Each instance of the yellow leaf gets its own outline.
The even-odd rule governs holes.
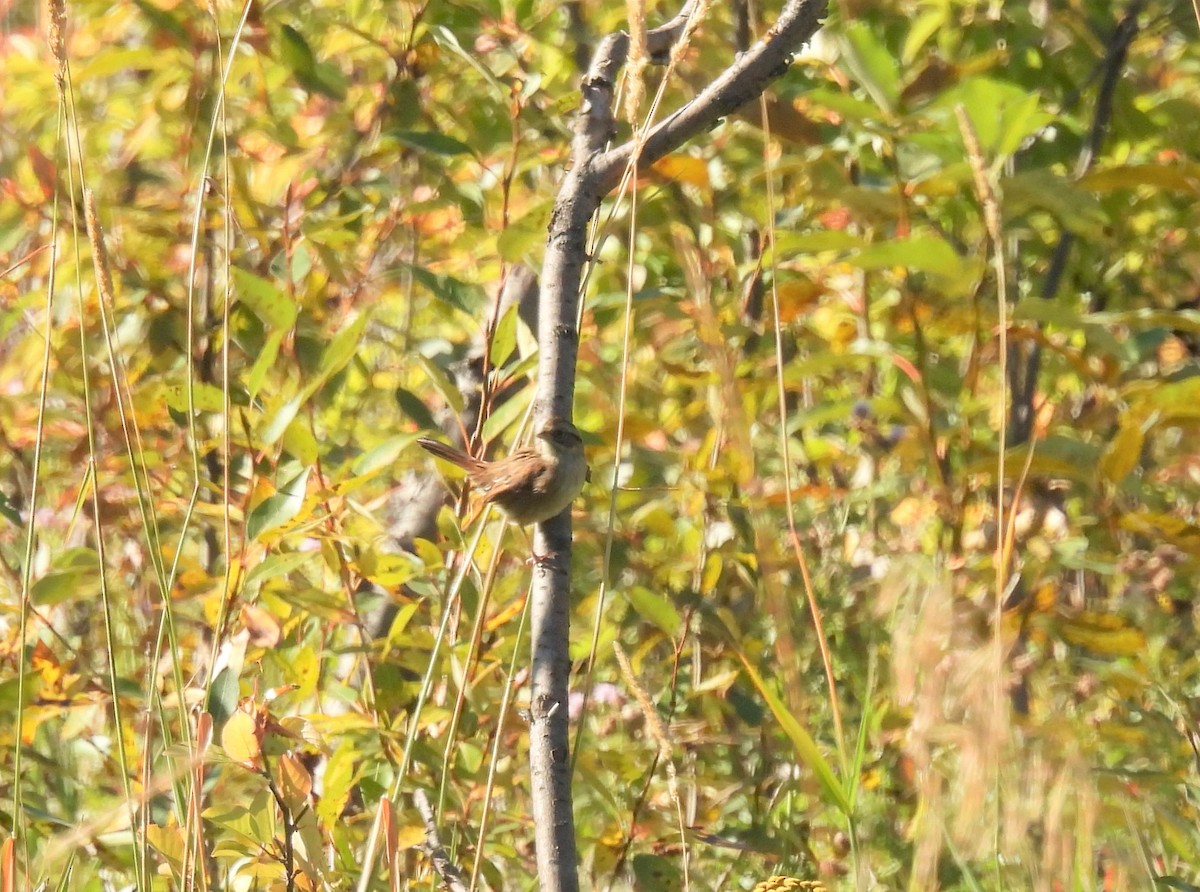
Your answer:
[[[397,828],[397,845],[399,849],[407,849],[416,847],[422,845],[426,839],[426,835],[424,827],[418,824],[408,824]]]
[[[699,158],[680,155],[668,155],[653,165],[653,169],[667,179],[676,181],[704,189],[708,189],[710,184],[706,162]]]
[[[152,823],[146,830],[146,841],[177,870],[182,866],[184,850],[184,843],[181,829],[177,826],[164,827]]]
[[[254,769],[258,767],[261,754],[256,718],[240,708],[227,721],[221,733],[221,745],[230,759],[248,768]]]
[[[1145,652],[1146,642],[1144,633],[1117,616],[1086,611],[1073,616],[1065,617],[1060,627],[1060,634],[1068,643],[1088,649],[1098,654],[1109,656],[1135,656]]]
[[[723,565],[723,561],[720,555],[713,553],[708,556],[705,562],[702,574],[700,589],[702,594],[709,594],[713,592],[721,576]]]
[[[1156,539],[1165,539],[1168,543],[1194,554],[1200,554],[1200,528],[1181,517],[1169,514],[1161,514],[1143,511],[1126,514],[1120,521],[1121,527],[1129,531],[1149,536]]]
[[[1138,463],[1144,443],[1145,426],[1142,418],[1128,413],[1122,418],[1118,432],[1109,445],[1101,460],[1100,470],[1105,479],[1114,485],[1119,483],[1134,470]]]

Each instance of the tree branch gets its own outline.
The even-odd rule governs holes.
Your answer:
[[[589,224],[605,195],[616,186],[637,149],[633,143],[604,151],[615,131],[613,104],[618,74],[628,52],[628,35],[614,34],[601,40],[581,85],[583,101],[573,140],[571,163],[552,212],[543,267],[539,320],[539,370],[535,415],[540,426],[555,417],[571,418],[578,351],[577,319]],[[569,510],[537,527],[533,542],[537,559],[531,590],[532,644],[530,759],[539,888],[545,892],[576,892],[579,888],[570,781],[568,707],[571,523]],[[770,82],[786,73],[793,52],[818,29],[826,0],[789,0],[766,38],[747,51],[698,96],[652,130],[641,147],[641,160],[657,160],[759,95]],[[696,4],[690,0],[673,20],[646,35],[650,56],[661,56],[684,32]]]
[[[1139,31],[1138,18],[1144,5],[1144,0],[1132,0],[1125,14],[1114,29],[1102,65],[1103,74],[1088,134],[1080,150],[1075,171],[1076,178],[1081,178],[1089,171],[1102,148],[1112,114],[1116,87],[1123,71],[1129,48]],[[1033,407],[1042,356],[1040,343],[1035,342],[1023,364],[1020,360],[1020,351],[1017,345],[1010,347],[1010,386],[1012,393],[1009,446],[1028,442],[1033,426]],[[1039,295],[1045,300],[1052,300],[1058,293],[1075,236],[1070,230],[1064,229],[1052,255]]]
[[[660,159],[693,137],[710,129],[722,118],[735,112],[747,103],[759,97],[769,84],[784,74],[790,65],[793,53],[816,32],[826,11],[826,0],[790,0],[764,39],[756,43],[693,99],[650,131],[642,145],[639,162],[650,164]],[[603,191],[607,192],[616,185],[637,149],[636,142],[629,142],[607,152],[595,162],[596,175]]]
[[[447,888],[453,892],[467,892],[468,885],[462,872],[452,861],[441,844],[435,817],[430,803],[424,791],[418,788],[413,795],[413,800],[425,823],[426,839],[423,848],[429,856],[435,870]]]

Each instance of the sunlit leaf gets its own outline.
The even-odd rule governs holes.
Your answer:
[[[316,813],[326,827],[330,827],[342,817],[346,805],[350,798],[355,777],[355,764],[360,755],[356,751],[348,738],[344,738],[327,760],[322,776],[322,794],[316,806]]]
[[[173,869],[177,871],[181,869],[183,865],[185,846],[181,829],[176,826],[163,826],[151,823],[146,829],[146,840],[157,853],[170,863]]]
[[[624,591],[625,596],[638,614],[654,625],[670,638],[678,637],[683,627],[683,619],[669,599],[642,586],[634,586]]]
[[[841,36],[841,49],[845,66],[880,109],[889,114],[895,111],[900,89],[895,56],[883,42],[878,33],[863,22],[852,22],[843,29]]]
[[[353,470],[354,475],[365,475],[394,466],[401,454],[412,445],[419,435],[415,433],[405,433],[393,436],[363,453],[354,461]]]
[[[221,745],[227,756],[233,761],[247,768],[257,768],[261,756],[260,739],[256,721],[254,715],[240,708],[231,715],[221,732]]]
[[[267,498],[252,509],[247,519],[247,537],[252,540],[256,539],[283,526],[297,516],[304,502],[311,467],[306,466],[294,477],[284,483],[275,494]]]
[[[517,343],[518,307],[515,303],[503,313],[497,324],[491,340],[490,361],[493,367],[502,366],[509,358],[516,348]]]
[[[708,166],[704,159],[686,155],[677,154],[668,156],[656,162],[653,166],[654,171],[669,180],[681,182],[688,185],[703,189],[709,188],[710,184],[708,173]]]
[[[313,789],[313,778],[300,760],[293,753],[284,753],[276,762],[277,783],[284,800],[293,811],[298,811],[306,805]]]
[[[978,262],[963,257],[947,242],[935,236],[928,235],[877,243],[848,256],[846,261],[857,267],[869,270],[893,268],[924,272],[937,277],[950,289],[966,289],[976,278],[980,270]]]
[[[295,301],[285,292],[272,283],[240,268],[234,267],[232,273],[237,298],[254,313],[269,331],[287,331],[295,324],[299,309]]]
[[[164,388],[164,397],[166,404],[179,413],[188,410],[190,393],[191,403],[198,412],[220,413],[224,411],[225,403],[223,392],[217,387],[201,382],[195,382],[190,388],[185,385],[170,385]]]
[[[316,380],[323,384],[344,367],[357,353],[360,340],[370,318],[364,312],[336,333],[322,353]]]

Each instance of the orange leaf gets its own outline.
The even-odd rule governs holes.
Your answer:
[[[63,678],[64,670],[51,649],[42,641],[38,641],[35,645],[31,656],[30,665],[32,670],[39,675],[45,684],[53,688],[57,688]]]
[[[512,601],[488,620],[485,626],[486,631],[491,632],[500,627],[506,624],[519,614],[524,608],[527,598],[527,594]]]
[[[789,322],[807,311],[818,303],[825,289],[822,284],[806,278],[798,278],[779,282],[776,289],[778,297],[780,318],[782,322]]]
[[[0,845],[0,891],[5,892],[14,892],[16,885],[15,860],[15,838],[11,836]]]
[[[292,753],[286,753],[278,759],[278,781],[284,800],[293,811],[298,811],[308,802],[313,786],[312,776],[302,762]]]

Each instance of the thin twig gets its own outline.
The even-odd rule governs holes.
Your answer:
[[[423,790],[418,789],[413,794],[413,800],[425,823],[426,839],[423,848],[429,856],[433,866],[447,888],[454,892],[468,892],[468,886],[461,870],[452,862],[441,843],[433,810],[427,796]]]

